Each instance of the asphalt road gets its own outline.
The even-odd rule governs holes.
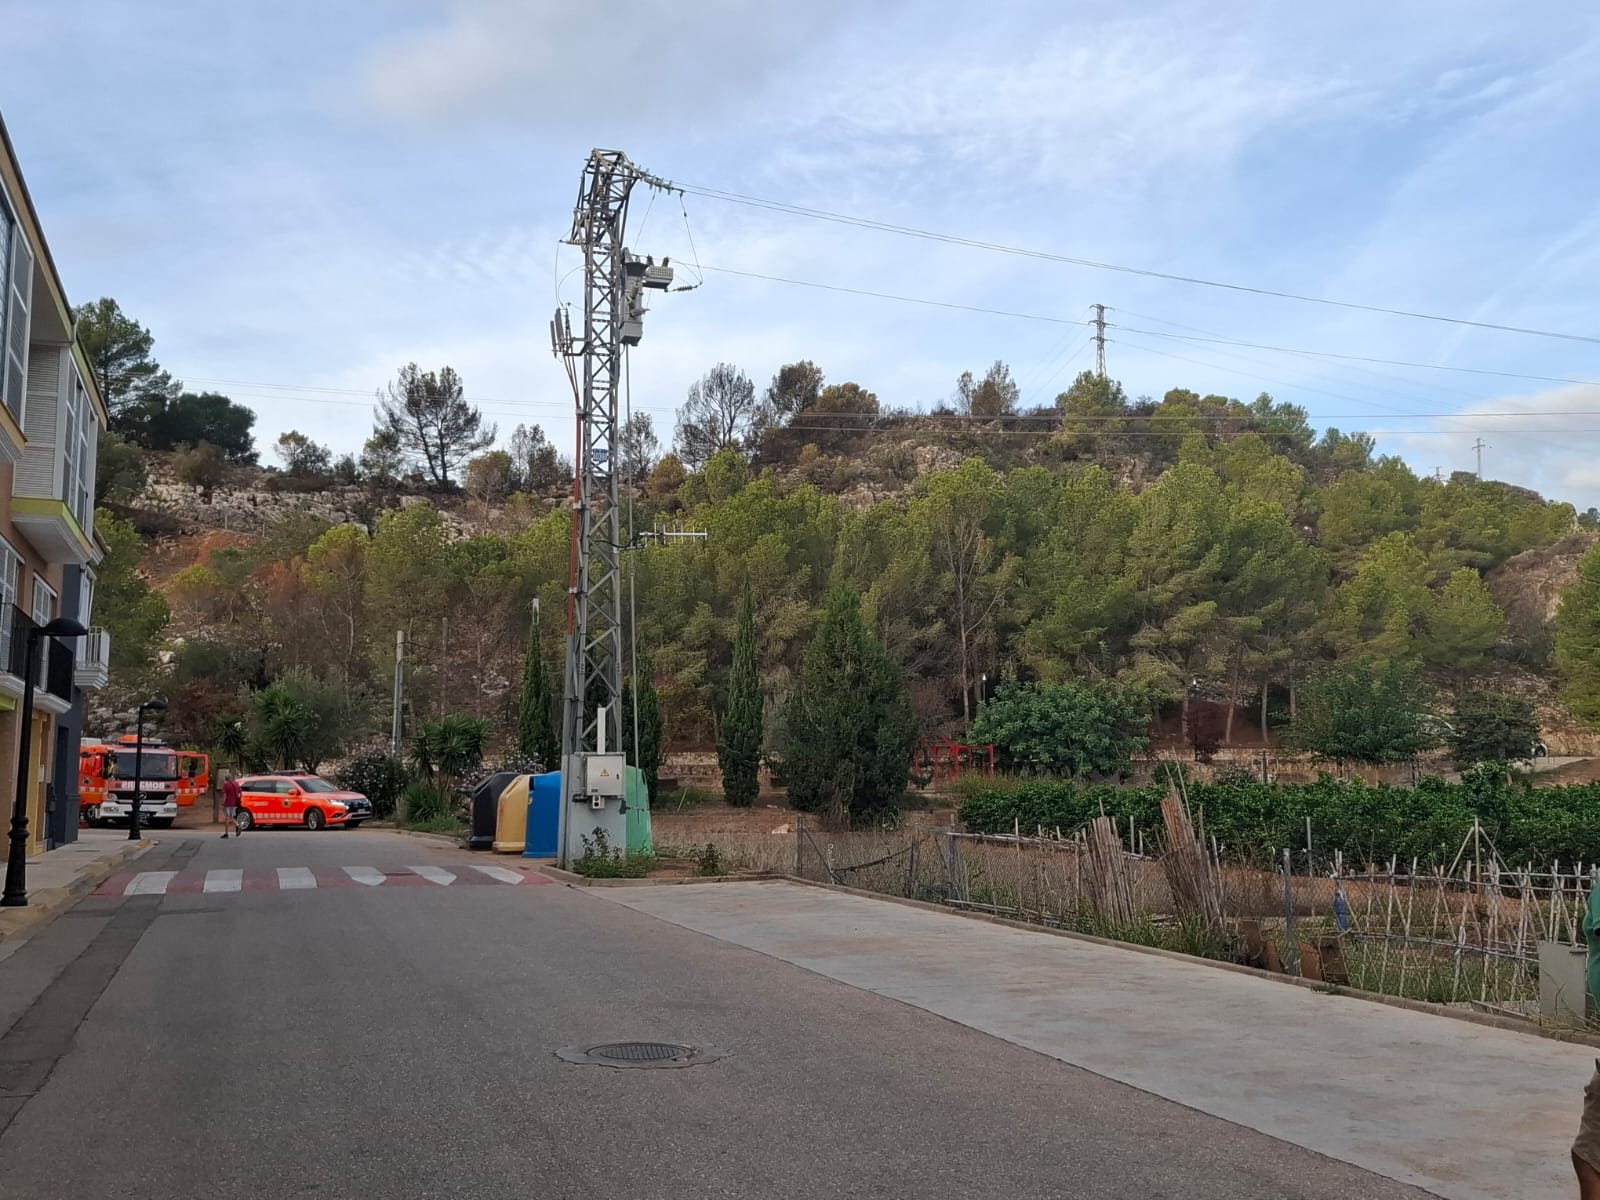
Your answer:
[[[498,1198],[877,1197],[1357,1198],[1387,1200],[1424,1194],[902,1005],[557,884],[464,886],[459,877],[485,858],[378,831],[258,832],[238,841],[178,833],[137,863],[139,871],[175,870],[167,895],[91,896],[0,965],[0,1137],[0,1195],[19,1198],[444,1197]],[[619,1070],[561,1062],[554,1052],[568,1045],[626,1039],[670,1040],[731,1050],[725,1060],[678,1070]],[[349,867],[389,868],[442,867],[455,886],[402,872],[379,885],[337,886]]]

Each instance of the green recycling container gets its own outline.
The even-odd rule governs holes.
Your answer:
[[[653,850],[653,842],[647,789],[642,771],[629,765],[625,770],[626,830],[626,854],[650,854]]]

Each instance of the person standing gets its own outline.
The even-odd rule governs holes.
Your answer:
[[[1572,1162],[1578,1179],[1580,1200],[1600,1200],[1600,1059],[1596,1059],[1596,1072],[1584,1089],[1584,1101],[1578,1133],[1571,1149]],[[1600,876],[1596,876],[1582,925],[1587,952],[1587,971],[1586,984],[1588,996],[1596,1006],[1600,1006]]]
[[[242,835],[242,830],[237,820],[242,801],[242,788],[236,776],[230,772],[223,787],[224,818],[226,823],[222,838],[227,839],[231,830]]]

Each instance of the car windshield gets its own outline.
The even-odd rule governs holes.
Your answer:
[[[340,789],[327,781],[317,777],[300,777],[295,780],[296,785],[306,792],[318,793],[339,791]]]
[[[177,778],[176,767],[176,755],[169,751],[164,752],[147,750],[140,754],[139,777],[143,780],[173,780]],[[111,757],[114,778],[131,781],[135,775],[135,751],[116,752]]]

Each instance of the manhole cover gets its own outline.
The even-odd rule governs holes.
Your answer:
[[[686,1067],[714,1061],[726,1056],[727,1052],[716,1048],[667,1042],[626,1041],[567,1047],[557,1050],[557,1056],[567,1062],[623,1068],[667,1068]]]

